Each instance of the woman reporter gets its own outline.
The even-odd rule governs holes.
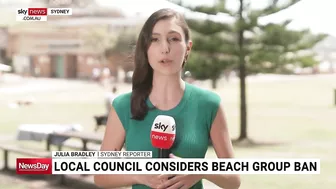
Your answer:
[[[101,148],[102,151],[121,150],[125,143],[126,150],[133,151],[152,151],[153,158],[158,158],[158,151],[152,146],[149,134],[155,117],[159,115],[168,115],[175,119],[177,131],[174,145],[171,150],[171,158],[204,158],[208,147],[208,143],[210,138],[218,158],[233,158],[233,150],[223,110],[220,104],[221,100],[219,96],[211,91],[205,90],[184,82],[181,78],[182,69],[186,63],[192,47],[189,29],[183,17],[178,13],[170,9],[161,9],[152,14],[145,23],[139,35],[135,53],[135,68],[132,80],[132,92],[120,95],[114,99],[109,116],[105,133]],[[167,175],[96,175],[94,178],[95,184],[103,188],[110,188],[130,186],[134,189],[153,188],[185,189],[189,188],[198,189],[203,188],[202,179],[207,179],[222,188],[229,189],[237,189],[240,185],[240,175],[177,175],[172,178]]]

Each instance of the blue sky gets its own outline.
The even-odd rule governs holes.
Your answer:
[[[262,19],[261,22],[280,22],[286,19],[293,19],[293,22],[290,26],[291,28],[296,29],[308,28],[312,30],[312,32],[322,32],[330,34],[336,37],[336,28],[335,24],[336,14],[336,0],[302,0],[301,2],[295,5],[290,8],[279,13]],[[177,8],[173,5],[171,5],[164,0],[97,0],[104,4],[112,4],[133,15],[135,12],[139,12],[148,17],[151,13],[160,8],[170,7]],[[191,5],[210,4],[215,0],[183,0],[183,2]],[[251,6],[254,8],[260,8],[265,6],[269,0],[252,0]],[[228,7],[233,9],[237,9],[238,3],[237,5],[238,0],[228,0]],[[280,0],[280,2],[286,2],[286,0]]]

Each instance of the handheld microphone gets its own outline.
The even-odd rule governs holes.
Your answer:
[[[151,142],[154,147],[159,149],[159,158],[169,158],[170,149],[172,146],[175,140],[176,129],[174,117],[164,115],[160,115],[155,118],[155,119],[152,126],[150,135],[151,139]]]

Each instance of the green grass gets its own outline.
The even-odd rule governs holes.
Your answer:
[[[308,189],[314,189],[318,188],[329,189],[335,188],[336,168],[336,162],[334,157],[336,156],[336,107],[333,100],[333,92],[336,87],[336,78],[316,78],[293,81],[261,83],[248,83],[248,128],[250,138],[257,142],[277,142],[281,144],[273,146],[267,146],[243,147],[235,146],[235,152],[237,157],[244,158],[265,158],[269,157],[276,158],[321,158],[321,175],[242,175],[242,189],[280,189],[285,188]],[[237,126],[239,122],[239,99],[238,86],[235,84],[230,84],[218,91],[225,96],[222,101],[225,108],[232,137],[237,137],[239,130]]]
[[[12,189],[24,189],[26,188],[22,185],[17,186],[19,185],[14,185],[10,184],[12,185],[3,184],[5,185],[1,184],[0,185],[1,188]]]
[[[0,121],[1,126],[0,128],[0,132],[4,134],[12,134],[16,131],[17,127],[21,124],[46,124],[50,123],[61,124],[78,123],[85,127],[85,130],[93,130],[94,122],[93,115],[99,114],[102,112],[102,108],[99,103],[60,103],[58,104],[54,103],[37,104],[30,107],[24,107],[16,109],[10,110],[6,108],[1,108],[0,113],[2,115],[6,114],[6,119]]]
[[[336,79],[331,77],[317,77],[315,78],[306,78],[290,81],[260,82],[248,82],[247,88],[248,112],[248,133],[250,138],[257,143],[280,143],[276,145],[234,146],[236,158],[321,158],[321,175],[242,175],[242,184],[241,189],[316,189],[334,189],[336,184],[336,149],[336,110],[333,93],[336,86]],[[62,93],[48,92],[39,93],[34,95],[39,100],[33,106],[16,109],[10,109],[5,106],[0,106],[0,115],[4,118],[0,120],[0,128],[1,136],[8,135],[15,135],[18,125],[24,123],[81,123],[87,131],[93,131],[94,127],[92,116],[104,112],[103,91],[98,87],[83,84],[70,90],[58,90]],[[238,137],[239,131],[239,87],[237,82],[219,84],[220,88],[215,91],[222,96],[222,101],[227,117],[230,133],[232,138]],[[0,99],[16,99],[23,95],[2,95]],[[214,157],[214,151],[210,147],[208,157]],[[20,189],[7,183],[6,188]],[[5,100],[0,102],[5,105]],[[212,188],[211,183],[208,188]]]

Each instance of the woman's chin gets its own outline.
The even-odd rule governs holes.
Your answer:
[[[178,76],[180,72],[179,70],[173,69],[158,69],[154,71],[156,73],[153,75],[166,76]]]

